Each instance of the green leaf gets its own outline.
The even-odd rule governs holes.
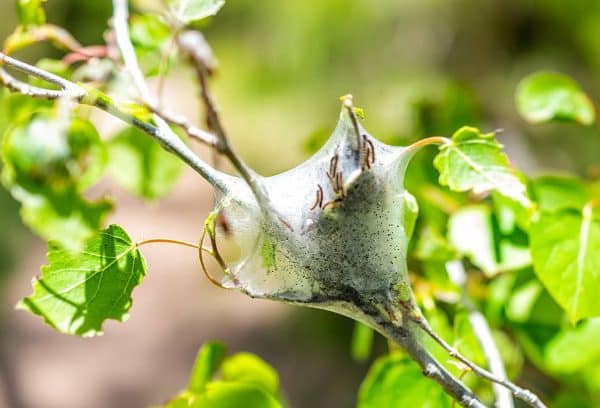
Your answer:
[[[133,15],[130,24],[130,35],[136,54],[146,76],[158,75],[164,72],[170,65],[174,58],[174,54],[168,48],[170,43],[169,39],[172,38],[173,32],[169,26],[156,14]]]
[[[449,243],[447,239],[440,234],[437,230],[429,226],[425,226],[420,232],[414,253],[415,257],[420,260],[424,260],[440,262],[445,262],[459,258],[459,255],[456,249]]]
[[[218,381],[214,381],[206,385],[204,393],[198,394],[192,393],[188,391],[182,393],[166,405],[165,408],[238,408],[242,407],[247,408],[281,408],[282,406],[280,402],[261,388],[251,384],[234,382]]]
[[[595,120],[595,110],[592,102],[575,81],[567,76],[558,73],[548,72],[539,72],[526,77],[519,83],[516,93],[516,100],[517,108],[521,116],[530,123],[541,123],[553,121],[560,121],[577,122],[584,125],[592,125]]]
[[[552,212],[567,209],[574,209],[581,210],[590,198],[585,183],[574,177],[548,175],[536,178],[530,184],[533,198],[536,202],[539,209]]]
[[[600,284],[600,217],[592,211],[592,206],[586,206],[583,211],[565,210],[553,212],[541,211],[533,223],[530,231],[531,251],[534,267],[536,274],[555,300],[567,313],[571,321],[576,322],[584,317],[600,316],[600,303],[597,295]]]
[[[210,342],[203,345],[203,346],[198,352],[194,365],[188,387],[191,392],[202,392],[205,386],[212,378],[215,373],[218,369],[224,357],[226,351],[224,346],[222,344],[214,342]]]
[[[512,294],[508,300],[506,307],[506,316],[512,322],[530,325],[538,325],[557,326],[562,319],[564,315],[561,308],[557,305],[544,288],[539,280],[534,278],[524,284],[512,289]]]
[[[171,0],[171,10],[175,17],[184,24],[187,25],[197,22],[207,17],[215,15],[225,4],[225,0]]]
[[[262,389],[269,394],[276,395],[279,391],[279,377],[275,370],[263,360],[253,354],[247,353],[238,353],[225,359],[221,367],[221,376],[223,380],[233,382],[251,384]]]
[[[281,404],[278,400],[277,396],[279,392],[279,378],[275,370],[260,358],[249,353],[238,353],[224,360],[225,347],[218,343],[207,343],[199,350],[192,372],[188,389],[180,393],[165,406],[165,408],[235,408],[239,407],[260,408],[280,408]],[[220,367],[221,373],[219,380],[212,379]]]
[[[598,340],[600,337],[600,318],[586,320],[576,327],[563,331],[553,338],[545,347],[545,359],[546,367],[554,372],[567,373],[576,373],[580,370],[590,367],[600,362],[600,343]]]
[[[98,229],[103,225],[103,220],[112,208],[111,202],[106,200],[91,202],[82,196],[82,192],[99,178],[104,170],[106,159],[106,150],[96,130],[89,122],[77,119],[64,123],[47,112],[42,111],[19,123],[8,132],[3,142],[2,158],[5,165],[2,176],[4,184],[22,205],[21,214],[25,223],[44,238],[55,241],[69,249],[80,249],[81,245]]]
[[[463,208],[451,215],[448,226],[448,238],[451,245],[478,267],[489,277],[493,276],[500,272],[519,269],[532,264],[528,249],[523,246],[519,246],[507,239],[501,239],[495,235],[492,220],[492,216],[490,208],[484,205],[470,205]]]
[[[42,5],[46,0],[17,0],[17,12],[20,24],[27,26],[38,26],[44,24],[46,20],[45,12]]]
[[[104,221],[113,208],[112,202],[108,200],[88,201],[72,188],[56,192],[49,189],[38,190],[35,195],[16,187],[11,189],[12,196],[22,203],[21,216],[25,224],[45,239],[54,241],[58,244],[67,249],[74,251],[80,250],[86,241],[100,228],[104,225]]]
[[[131,294],[133,290],[143,279],[146,269],[145,260],[125,231],[117,225],[112,225],[91,238],[85,245],[84,251],[77,253],[65,250],[53,242],[49,242],[48,264],[41,268],[41,277],[33,281],[33,294],[20,302],[18,306],[44,318],[48,324],[63,333],[82,336],[91,336],[101,334],[104,321],[110,319],[125,321],[132,303]]]
[[[452,190],[461,192],[470,191],[479,194],[492,190],[515,200],[525,207],[529,207],[530,203],[526,195],[526,188],[515,171],[510,165],[508,158],[502,151],[502,145],[497,142],[493,133],[481,134],[477,128],[463,127],[454,134],[450,142],[441,146],[440,151],[434,160],[434,164],[440,174],[439,179],[440,184],[448,186]]]
[[[108,172],[123,186],[129,191],[142,197],[151,200],[159,198],[169,192],[181,173],[183,165],[179,159],[163,150],[160,145],[135,128],[127,128],[108,142],[109,159]]]
[[[392,354],[378,360],[369,371],[359,390],[357,408],[403,407],[438,408],[451,407],[452,403],[441,387],[433,381],[424,376],[417,364],[404,355]]]
[[[454,347],[463,355],[473,362],[481,366],[485,366],[487,364],[487,360],[483,352],[480,342],[473,329],[473,327],[469,318],[468,312],[464,311],[460,311],[454,318]]]
[[[144,14],[140,15],[136,15],[132,17],[129,25],[131,41],[136,48],[143,48],[151,50],[160,50],[173,33],[169,26],[156,14]]]
[[[374,333],[373,329],[359,322],[355,322],[354,328],[352,336],[351,347],[351,353],[353,360],[362,362],[366,360],[370,357],[373,341]]]
[[[504,235],[509,236],[519,232],[519,231],[528,231],[530,225],[531,217],[530,209],[523,206],[511,199],[494,192],[492,195],[492,201],[494,213],[497,218],[498,226],[499,231]]]

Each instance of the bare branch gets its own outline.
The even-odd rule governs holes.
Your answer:
[[[410,302],[401,302],[405,317],[415,323],[443,348],[447,351],[449,355],[462,363],[470,369],[478,376],[491,382],[499,384],[510,390],[515,397],[522,400],[531,406],[537,408],[546,408],[546,405],[541,401],[539,397],[529,390],[520,387],[504,378],[500,378],[489,371],[480,367],[462,355],[434,331],[418,309]]]
[[[506,372],[498,349],[493,338],[490,328],[484,316],[478,311],[467,293],[466,286],[466,275],[463,264],[460,260],[456,260],[447,263],[446,268],[451,281],[461,288],[462,294],[462,302],[467,310],[470,323],[477,338],[488,363],[490,372],[500,379],[507,379]],[[493,390],[496,396],[496,408],[510,408],[514,407],[511,391],[495,381],[492,385]]]

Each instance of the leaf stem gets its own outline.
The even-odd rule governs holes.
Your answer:
[[[201,249],[200,245],[184,241],[171,239],[161,238],[155,238],[151,239],[140,241],[134,244],[137,248],[148,244],[161,243],[165,243],[178,245],[192,248],[197,249]],[[201,248],[207,250],[209,248]]]
[[[404,148],[409,151],[415,151],[423,147],[431,145],[445,145],[451,143],[451,139],[441,136],[434,136],[421,139],[414,143]]]
[[[211,283],[220,288],[227,288],[224,286],[209,273],[204,261],[202,254],[204,252],[208,252],[211,256],[216,257],[215,252],[209,248],[196,244],[184,241],[171,239],[161,238],[153,238],[135,243],[135,249],[145,245],[159,243],[164,243],[177,245],[197,249],[199,252],[201,265],[204,273],[206,277]],[[203,233],[201,243],[204,239],[206,229]],[[224,266],[219,262],[220,267]]]

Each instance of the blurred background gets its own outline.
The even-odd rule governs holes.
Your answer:
[[[532,176],[548,169],[590,176],[600,173],[592,164],[600,158],[600,138],[594,129],[565,124],[530,127],[518,118],[512,99],[520,78],[536,70],[555,70],[574,76],[593,99],[600,100],[600,2],[594,0],[330,0],[230,0],[203,30],[221,64],[213,87],[234,145],[251,166],[266,175],[282,171],[302,161],[325,140],[337,121],[340,94],[352,93],[366,113],[365,126],[370,132],[388,143],[405,144],[419,137],[450,134],[462,125],[476,125],[485,130],[504,129],[500,137],[518,167]],[[241,295],[213,288],[203,277],[194,250],[160,245],[143,249],[150,269],[143,285],[136,289],[130,319],[126,324],[106,323],[104,336],[85,340],[61,335],[26,313],[13,310],[14,303],[30,292],[30,281],[45,261],[45,244],[20,225],[17,204],[0,188],[0,407],[140,407],[165,401],[185,385],[198,347],[207,340],[222,340],[231,351],[247,350],[259,354],[279,371],[283,388],[293,407],[351,407],[370,363],[353,363],[348,352],[353,322],[331,314],[249,299]],[[150,205],[124,192],[107,178],[95,193],[113,195],[118,205],[111,220],[124,226],[136,240],[160,236],[197,242],[213,198],[209,186],[191,171],[186,171],[169,196]],[[85,45],[101,44],[111,12],[110,1],[48,0],[49,21],[66,27]],[[200,122],[201,114],[188,71],[178,70],[168,79],[165,99],[170,108]],[[0,2],[0,38],[5,38],[15,27],[13,1]],[[54,55],[50,48],[35,48],[39,55]],[[375,354],[386,347],[381,338],[377,340]]]

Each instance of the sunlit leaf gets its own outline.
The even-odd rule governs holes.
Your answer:
[[[427,226],[420,231],[414,254],[417,259],[442,262],[446,262],[454,259],[458,259],[459,255],[457,251],[448,241],[445,237],[433,228]]]
[[[132,17],[129,25],[131,41],[135,47],[142,47],[148,49],[156,50],[162,48],[167,40],[171,37],[172,31],[166,23],[156,14],[144,14],[142,15],[136,15]]]
[[[89,122],[77,119],[65,122],[47,113],[39,113],[12,128],[7,134],[3,144],[2,155],[4,166],[2,178],[5,185],[22,205],[21,214],[25,223],[44,238],[55,241],[70,249],[77,249],[97,230],[102,227],[105,218],[112,208],[112,204],[106,200],[90,201],[82,196],[83,191],[101,176],[106,162],[106,150],[96,130]]]
[[[207,343],[200,350],[196,359],[190,380],[188,389],[180,393],[165,405],[165,408],[233,408],[241,407],[256,408],[281,408],[282,404],[278,401],[279,385],[279,379],[276,371],[260,358],[249,353],[238,353],[224,360],[225,348],[217,343]],[[220,377],[216,374],[220,370]]]
[[[522,285],[512,289],[512,293],[506,305],[506,314],[509,320],[513,322],[534,325],[539,325],[556,326],[562,319],[564,315],[561,309],[544,288],[538,279],[532,279]]]
[[[77,253],[64,250],[54,242],[49,242],[48,265],[41,267],[41,277],[33,281],[33,294],[20,302],[18,306],[44,318],[48,324],[63,333],[82,336],[91,336],[101,334],[104,321],[110,319],[125,321],[132,303],[131,294],[133,290],[143,279],[146,269],[145,260],[125,231],[120,226],[112,225],[91,238],[85,245],[84,251]]]
[[[280,402],[261,388],[251,384],[236,382],[214,381],[206,385],[204,393],[198,394],[187,392],[183,392],[165,406],[165,408],[238,408],[242,407],[247,408],[283,408]]]
[[[225,381],[237,382],[254,385],[262,389],[272,395],[276,395],[279,391],[279,378],[274,369],[263,360],[253,354],[241,352],[225,359],[221,366],[221,378]]]
[[[453,406],[450,398],[439,385],[423,375],[422,371],[417,364],[406,356],[396,354],[392,354],[378,360],[369,371],[359,390],[357,408],[403,407],[440,408]]]
[[[519,202],[524,206],[529,206],[529,201],[526,195],[526,188],[513,168],[511,168],[507,157],[502,151],[502,145],[497,142],[493,133],[482,134],[477,128],[463,127],[454,134],[450,142],[441,146],[440,150],[433,163],[440,173],[439,181],[441,185],[446,185],[452,190],[461,192],[470,191],[476,194],[492,191],[496,191]]]
[[[535,272],[544,285],[556,301],[567,313],[572,322],[576,322],[584,317],[600,316],[600,305],[597,294],[600,287],[600,216],[587,205],[582,211],[570,210],[564,210],[553,212],[542,211],[534,221],[530,230],[531,250]]]
[[[548,72],[538,72],[523,79],[518,86],[516,94],[516,101],[518,110],[521,116],[531,123],[540,123],[552,121],[568,121],[577,122],[584,125],[591,125],[595,120],[595,110],[592,102],[575,81],[567,76],[558,73]]]
[[[38,26],[44,24],[46,20],[45,12],[42,5],[46,0],[17,0],[17,12],[20,23],[25,26]]]
[[[183,168],[182,162],[174,156],[164,151],[159,144],[135,128],[127,128],[109,141],[108,146],[110,160],[108,167],[109,173],[122,185],[131,192],[147,199],[156,199],[169,192],[178,178]]]
[[[207,17],[215,15],[223,6],[225,4],[225,0],[171,0],[171,9],[176,18],[186,25],[194,23]]]
[[[600,318],[594,318],[581,323],[576,327],[563,330],[548,343],[545,348],[545,358],[546,366],[554,372],[569,373],[575,373],[600,362],[600,343],[598,340],[600,337]]]
[[[10,191],[16,199],[22,203],[21,216],[25,224],[45,239],[54,241],[65,248],[73,250],[79,250],[85,241],[94,234],[97,229],[103,226],[106,218],[113,208],[112,201],[105,199],[90,201],[82,197],[78,192],[71,188],[59,191],[55,191],[48,189],[39,190],[34,193],[30,193],[15,186]]]
[[[451,215],[448,226],[448,238],[451,245],[489,276],[492,276],[502,271],[514,270],[530,265],[531,261],[528,249],[524,246],[518,246],[507,239],[502,239],[494,234],[490,208],[483,205],[473,205],[465,207]]]
[[[130,24],[130,34],[131,40],[138,58],[146,76],[150,76],[159,74],[161,69],[165,69],[169,67],[163,63],[170,63],[172,58],[175,54],[169,51],[168,47],[170,43],[169,39],[173,36],[173,32],[169,26],[156,14],[133,15]]]
[[[462,354],[472,361],[479,365],[484,366],[488,363],[482,349],[480,342],[475,333],[471,322],[469,318],[469,314],[465,311],[461,311],[454,317],[454,347]]]
[[[352,335],[351,348],[351,354],[353,359],[357,361],[364,361],[370,357],[373,341],[374,333],[373,329],[357,321],[354,326],[354,330]]]
[[[189,382],[189,390],[193,392],[199,392],[203,391],[204,387],[212,378],[215,373],[218,369],[225,355],[226,349],[221,343],[211,342],[203,345],[202,347],[198,352]]]
[[[590,199],[589,194],[585,185],[582,181],[574,177],[548,175],[537,178],[531,181],[530,186],[533,198],[536,202],[539,209],[546,211],[556,211],[566,209],[576,209],[581,210]]]

